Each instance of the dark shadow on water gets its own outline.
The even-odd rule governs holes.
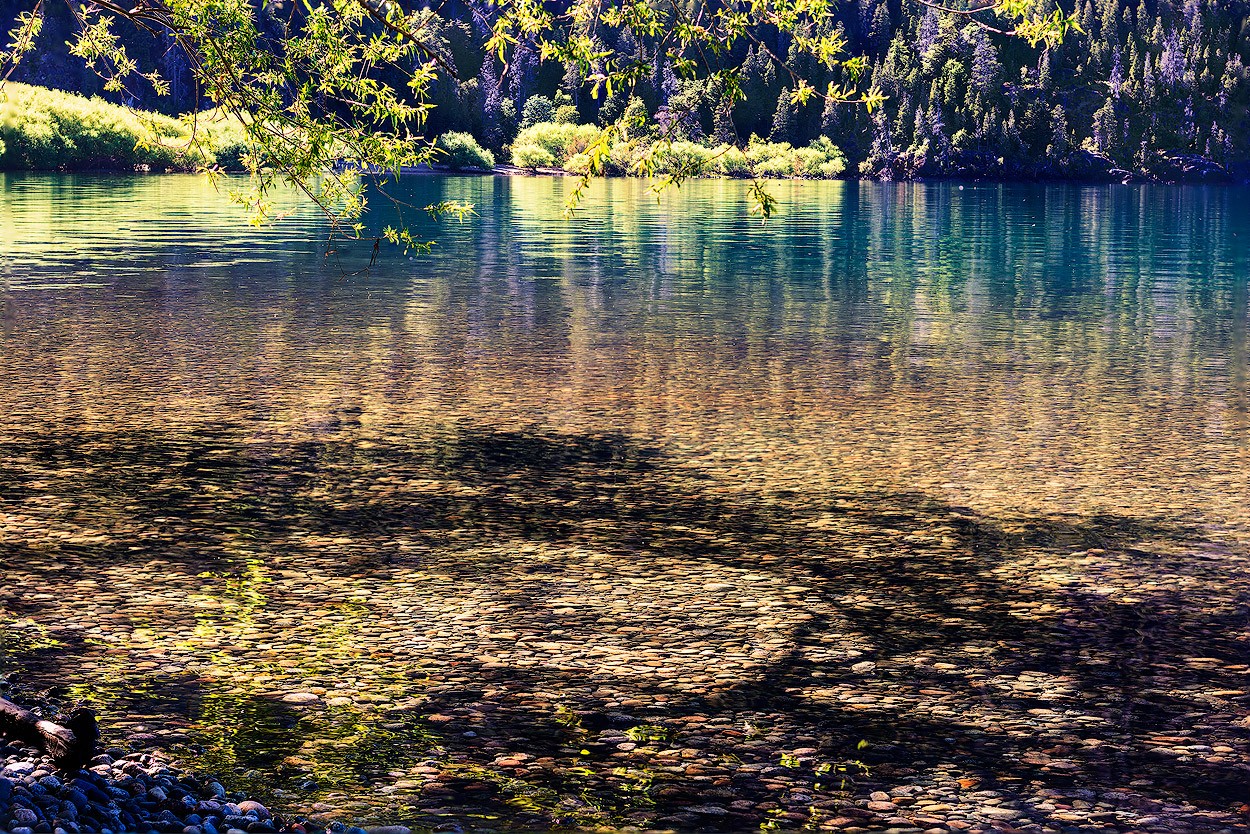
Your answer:
[[[0,500],[14,505],[47,493],[59,497],[49,519],[113,531],[108,544],[48,541],[7,555],[43,568],[50,588],[106,560],[159,558],[175,573],[243,570],[231,543],[244,536],[252,553],[278,553],[294,529],[376,542],[348,559],[328,559],[319,569],[346,574],[424,566],[455,533],[457,541],[570,543],[645,564],[649,557],[779,573],[811,590],[824,612],[814,615],[792,634],[793,650],[750,679],[701,697],[681,697],[664,682],[634,686],[672,695],[663,709],[617,719],[595,705],[594,683],[550,670],[479,668],[476,676],[515,694],[553,686],[584,700],[580,729],[527,706],[523,697],[488,704],[488,716],[471,725],[478,736],[523,739],[531,754],[558,756],[588,741],[582,730],[637,719],[680,728],[680,719],[712,714],[740,721],[766,715],[789,733],[820,737],[823,756],[865,759],[879,779],[953,762],[983,775],[984,784],[1011,796],[1018,786],[1115,788],[1145,778],[1156,792],[1212,808],[1250,801],[1250,772],[1237,761],[1178,760],[1151,750],[1142,736],[1180,732],[1198,725],[1231,728],[1248,699],[1207,693],[1242,689],[1245,676],[1228,666],[1246,663],[1250,599],[1202,585],[1218,575],[1218,564],[1166,555],[1204,542],[1200,531],[1167,521],[1115,517],[995,519],[918,494],[726,494],[704,474],[657,450],[632,444],[624,435],[574,436],[445,425],[427,436],[359,442],[350,431],[358,414],[343,413],[321,439],[290,442],[263,438],[253,426],[223,424],[194,432],[39,433],[0,443]],[[877,646],[873,661],[903,655],[953,656],[969,644],[1000,649],[980,678],[1034,672],[1063,677],[1072,693],[1057,705],[918,663],[894,681],[905,689],[948,688],[1027,721],[1030,708],[1077,709],[1101,719],[1073,741],[1042,727],[1034,736],[901,709],[859,710],[809,698],[804,691],[847,675],[846,664],[809,660],[821,634],[848,627]],[[314,726],[279,704],[221,696],[206,685],[187,685],[173,701],[157,707],[213,727],[250,728],[212,742],[261,771],[280,769],[306,734],[332,732],[333,715]],[[1150,591],[1130,605],[1078,586],[1029,591],[1022,616],[1022,588],[994,571],[1028,555],[1092,550],[1133,561],[1138,574],[1181,573],[1198,579],[1196,592]],[[427,754],[430,730],[410,715],[404,731],[359,742],[359,761],[344,764],[365,780],[380,761],[407,767]],[[92,649],[70,643],[60,650],[15,651],[10,661],[46,680],[73,673],[74,659]],[[509,571],[559,574],[559,566],[452,562],[438,566],[472,584]],[[592,778],[552,775],[544,790],[620,791],[591,751]],[[701,800],[701,784],[676,780],[655,801],[660,816]],[[496,791],[466,792],[473,804],[532,823]],[[510,597],[515,618],[542,616],[543,594]],[[433,690],[432,706],[466,700],[482,707],[482,692],[441,693]],[[569,633],[594,640],[594,616],[567,619]],[[383,543],[399,538],[427,546],[420,556],[398,555]],[[38,617],[47,603],[10,600],[18,615]],[[401,485],[427,480],[468,489],[415,490]],[[452,723],[443,744],[473,752]],[[1041,767],[1039,754],[1074,763],[1066,768]],[[877,605],[847,605],[851,594],[869,595]],[[720,827],[753,823],[739,814]]]

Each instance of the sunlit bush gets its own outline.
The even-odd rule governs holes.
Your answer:
[[[576,174],[584,174],[589,170],[591,162],[590,156],[584,153],[577,153],[572,156],[561,166],[565,171]]]
[[[799,167],[802,176],[818,178],[832,178],[841,175],[846,169],[847,161],[843,152],[828,137],[820,136],[805,148],[798,149]]]
[[[721,176],[734,177],[750,177],[751,169],[744,151],[738,148],[730,146],[712,160],[712,170]]]
[[[551,153],[541,146],[534,144],[514,144],[512,150],[512,163],[519,167],[532,169],[552,167],[556,166],[556,159]]]
[[[523,129],[514,140],[513,163],[521,167],[538,167],[531,164],[523,164],[517,161],[517,149],[527,146],[536,146],[546,151],[552,158],[552,164],[562,166],[572,157],[586,150],[600,135],[600,129],[593,125],[583,125],[564,123],[543,122]]]
[[[580,116],[579,109],[575,106],[570,104],[557,107],[554,113],[553,121],[559,123],[576,124]]]
[[[207,165],[237,168],[245,146],[243,127],[236,120],[200,113],[193,128],[191,118],[180,119],[149,112],[135,111],[93,98],[11,82],[6,84],[0,102],[0,168],[48,170],[132,170],[139,168],[188,170]]]
[[[616,142],[611,145],[605,167],[605,173],[614,176],[621,176],[635,174],[637,170],[636,166],[644,144],[642,140],[634,139]]]
[[[661,145],[656,157],[656,174],[674,174],[679,173],[690,176],[699,176],[704,172],[714,152],[712,148],[689,141],[673,141],[669,146]]]
[[[842,152],[828,138],[821,136],[806,147],[796,148],[786,142],[768,142],[753,138],[745,150],[746,163],[756,176],[779,178],[829,178],[839,176],[846,168],[846,159]]]
[[[609,149],[603,172],[609,175],[664,175],[793,178],[832,178],[843,174],[846,164],[845,156],[828,138],[820,137],[805,147],[795,148],[789,143],[767,142],[754,137],[745,150],[726,144],[715,146],[684,140],[667,143],[637,137],[617,140]],[[583,174],[589,168],[590,158],[584,151],[600,136],[600,129],[591,125],[577,125],[547,122],[530,126],[519,133],[512,150],[512,163],[528,169],[558,167],[571,173]]]
[[[236,119],[209,111],[198,114],[195,129],[201,136],[202,163],[208,165],[214,165],[227,170],[241,170],[244,166],[242,160],[247,151],[246,135],[243,124]]]
[[[471,134],[463,132],[447,132],[438,137],[436,144],[444,154],[437,160],[455,170],[468,168],[489,169],[494,168],[495,160],[493,154],[488,150],[480,146]]]
[[[5,145],[0,167],[12,169],[52,169],[131,168],[140,165],[165,168],[177,166],[178,140],[188,135],[185,127],[179,120],[156,114],[136,114],[124,108],[95,99],[10,82],[0,103],[0,139]]]
[[[753,173],[744,151],[731,145],[723,144],[712,147],[689,141],[677,141],[669,148],[659,147],[657,154],[657,173],[664,174],[683,172],[691,176],[749,177]]]

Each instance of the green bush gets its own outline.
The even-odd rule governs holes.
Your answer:
[[[614,142],[609,149],[608,158],[605,165],[605,173],[615,176],[621,176],[635,174],[637,161],[643,147],[642,142],[630,139],[630,140]]]
[[[745,150],[724,144],[713,147],[685,139],[666,144],[641,138],[628,138],[612,143],[605,165],[605,173],[612,175],[635,175],[649,173],[658,176],[682,173],[688,176],[764,177],[781,178],[834,178],[845,172],[846,160],[840,149],[824,136],[798,149],[786,142],[767,142],[754,137]],[[523,130],[518,136],[512,152],[514,164],[527,168],[559,167],[571,173],[584,173],[590,163],[584,150],[601,135],[594,126],[542,123]]]
[[[245,146],[243,126],[235,120],[199,114],[193,135],[190,120],[131,110],[93,98],[12,82],[6,84],[0,103],[0,169],[71,170],[133,170],[138,168],[190,170],[203,165],[219,164],[225,167],[237,167]]]
[[[675,141],[668,150],[661,147],[658,156],[657,173],[666,174],[682,171],[691,176],[709,175],[713,176],[746,177],[751,175],[752,170],[744,151],[731,145],[723,144],[712,147],[688,141]]]
[[[241,170],[245,167],[242,160],[247,151],[247,139],[243,124],[234,118],[220,115],[211,111],[206,111],[196,115],[196,126],[197,138],[201,145],[202,163],[206,165],[214,165],[229,170]]]
[[[661,146],[656,158],[656,173],[663,174],[683,173],[688,176],[697,176],[704,173],[714,152],[712,148],[689,141],[679,140],[666,147]]]
[[[456,171],[467,168],[490,169],[494,167],[495,161],[493,154],[480,146],[471,134],[464,132],[450,132],[440,135],[436,141],[436,146],[444,152],[439,161]]]
[[[752,171],[759,176],[774,176],[781,177],[793,175],[791,155],[793,149],[789,142],[769,142],[753,136],[745,149],[746,160]]]
[[[553,167],[557,164],[554,156],[544,148],[535,144],[514,144],[512,150],[512,163],[519,167],[531,169]]]
[[[580,115],[578,108],[570,103],[556,108],[552,121],[559,123],[571,124],[575,124],[579,121]]]
[[[517,149],[526,146],[536,146],[546,151],[552,157],[552,162],[545,164],[562,166],[572,157],[584,151],[600,134],[600,129],[593,125],[581,125],[565,123],[544,122],[527,127],[518,134],[514,142],[513,157],[514,164],[524,167],[539,167],[517,162]]]
[[[162,168],[178,166],[178,146],[188,138],[186,126],[178,120],[157,114],[138,114],[100,100],[9,82],[0,105],[0,140],[5,144],[0,166],[7,169],[131,169],[142,164]]]
[[[567,172],[581,175],[586,173],[590,170],[591,159],[589,155],[584,153],[577,153],[566,160],[562,167]]]
[[[730,146],[722,152],[718,151],[718,156],[712,160],[712,170],[721,176],[736,177],[749,177],[752,173],[744,150]]]
[[[745,152],[747,164],[756,176],[779,178],[828,178],[837,176],[845,170],[846,160],[841,151],[827,137],[820,137],[807,147],[795,149],[789,142],[766,142],[753,137]]]
[[[796,153],[799,158],[799,169],[802,176],[814,178],[831,178],[839,176],[845,171],[847,162],[845,155],[828,137],[820,136],[805,148],[797,149]]]

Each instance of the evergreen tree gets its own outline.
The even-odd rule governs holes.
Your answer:
[[[868,156],[860,165],[861,173],[877,177],[884,180],[894,179],[896,175],[895,169],[898,156],[898,151],[894,145],[888,117],[884,111],[879,111],[872,119],[872,142]]]
[[[493,57],[487,57],[483,62],[479,77],[479,82],[482,89],[482,110],[481,114],[482,130],[482,139],[487,147],[496,150],[501,148],[505,140],[505,127],[502,117],[502,107],[503,97],[501,93],[499,79],[495,69]]]
[[[789,87],[783,87],[778,98],[772,121],[772,126],[769,135],[770,140],[776,142],[794,142],[797,116],[797,107],[791,99],[791,92]]]
[[[535,95],[526,100],[522,110],[519,126],[522,130],[535,124],[555,121],[555,105],[551,99],[542,95]]]
[[[868,44],[872,53],[878,56],[884,55],[891,38],[891,23],[889,9],[886,0],[877,0],[868,31]]]
[[[1093,141],[1097,150],[1114,157],[1121,149],[1122,143],[1122,131],[1114,97],[1108,97],[1102,107],[1093,115]]]

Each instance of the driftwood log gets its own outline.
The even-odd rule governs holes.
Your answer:
[[[43,718],[5,699],[0,698],[0,735],[35,746],[45,751],[59,767],[68,770],[76,770],[84,765],[94,756],[99,734],[94,714],[91,710],[83,708],[73,710],[63,724],[58,724]]]

